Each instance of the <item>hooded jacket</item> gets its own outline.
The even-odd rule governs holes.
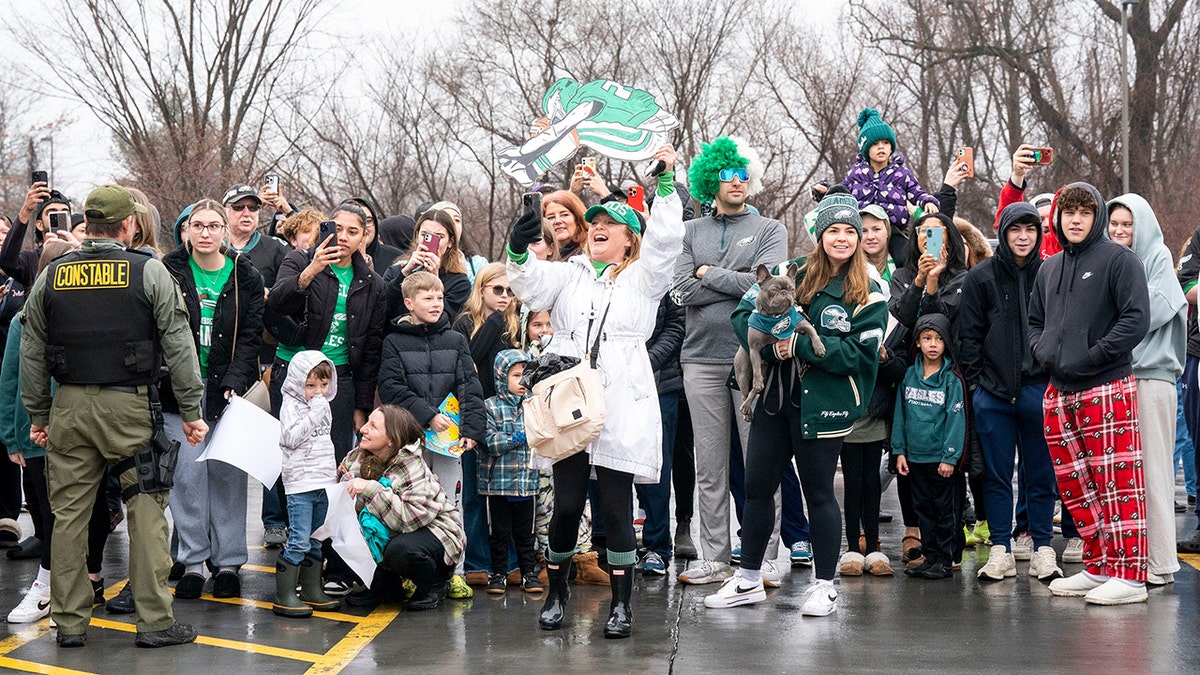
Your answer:
[[[228,389],[243,395],[259,378],[258,362],[262,341],[264,297],[261,275],[244,256],[227,250],[225,254],[234,261],[234,268],[218,298],[214,313],[205,390],[205,414],[209,421],[216,420],[228,405],[224,393]],[[197,353],[200,348],[201,315],[199,298],[186,247],[180,247],[165,256],[163,262],[182,292]],[[164,408],[169,411],[178,410],[173,391],[163,385],[162,394]]]
[[[1110,214],[1113,206],[1125,206],[1133,214],[1132,250],[1142,262],[1146,274],[1149,299],[1149,328],[1146,336],[1133,351],[1133,368],[1136,379],[1156,379],[1174,383],[1182,374],[1186,359],[1187,337],[1187,301],[1174,274],[1171,251],[1164,244],[1161,228],[1151,207],[1142,196],[1130,193],[1112,200],[1107,204]]]
[[[967,420],[964,396],[965,386],[960,376],[954,370],[949,349],[943,355],[941,367],[929,377],[924,377],[924,359],[921,355],[908,369],[897,393],[891,440],[893,454],[906,456],[908,462],[958,464],[965,449]],[[923,330],[931,329],[937,331],[949,346],[950,325],[947,317],[937,314],[921,316],[914,329],[914,343]]]
[[[788,259],[788,236],[785,228],[779,221],[765,218],[747,208],[736,214],[726,215],[716,214],[686,222],[682,253],[676,260],[669,295],[675,303],[686,309],[686,330],[680,356],[681,363],[730,365],[738,348],[738,340],[729,329],[729,319],[742,297],[756,282],[753,270],[760,264],[771,266]],[[697,279],[695,273],[698,267],[710,266],[703,279]]]
[[[944,214],[938,213],[925,217],[937,220],[945,229],[944,250],[954,250],[958,252],[954,266],[945,270],[939,275],[937,292],[933,295],[926,294],[924,286],[915,286],[919,259],[924,252],[920,250],[916,233],[910,233],[905,255],[906,265],[894,272],[890,283],[891,293],[888,309],[901,325],[911,330],[920,316],[936,313],[945,315],[951,326],[950,346],[957,350],[957,318],[961,302],[962,285],[966,277],[965,260],[966,250],[961,234],[951,219]]]
[[[869,161],[860,154],[842,182],[859,202],[860,208],[875,203],[887,212],[892,226],[902,230],[906,228],[909,219],[906,204],[910,202],[919,206],[930,204],[941,207],[939,200],[924,190],[911,170],[906,165],[904,155],[894,151],[887,166],[876,174]]]
[[[683,388],[682,368],[679,359],[680,351],[685,332],[685,311],[669,297],[664,296],[658,307],[654,331],[647,344],[647,349],[655,376],[659,395],[681,392]]]
[[[375,221],[375,236],[367,247],[366,252],[370,259],[372,269],[381,275],[403,253],[401,249],[383,243],[381,239],[381,223],[385,220],[386,216],[373,200],[365,197],[353,196],[346,199],[345,202],[364,207],[369,210]]]
[[[980,387],[1000,399],[1015,403],[1023,386],[1045,384],[1048,377],[1041,365],[1033,360],[1028,341],[1028,304],[1037,274],[1042,264],[1039,253],[1041,242],[1040,218],[1036,208],[1025,202],[1016,202],[1005,208],[1000,216],[997,253],[971,269],[965,278],[958,317],[960,370],[971,388]],[[1035,244],[1023,266],[1018,266],[1007,240],[1007,232],[1020,220],[1037,224]]]
[[[323,488],[336,481],[337,464],[331,434],[332,416],[330,405],[337,393],[337,374],[331,378],[328,389],[323,396],[315,396],[310,400],[305,399],[305,385],[309,372],[321,361],[327,362],[332,370],[334,364],[318,350],[305,350],[295,355],[289,365],[286,377],[281,389],[282,401],[280,412],[280,444],[283,455],[282,480],[286,494],[297,494]]]
[[[398,405],[408,410],[422,427],[428,428],[430,421],[439,411],[439,406],[451,392],[459,399],[461,436],[482,442],[485,432],[485,419],[482,392],[466,338],[461,334],[450,329],[447,315],[443,313],[435,324],[413,323],[408,316],[398,320],[393,326],[392,332],[384,339],[378,377],[381,402]]]
[[[1066,188],[1081,187],[1091,192],[1098,206],[1091,229],[1083,241],[1073,244],[1065,236],[1061,211],[1056,209],[1053,227],[1065,249],[1042,262],[1036,278],[1029,306],[1029,343],[1034,359],[1049,372],[1051,384],[1063,392],[1080,392],[1132,375],[1132,353],[1149,329],[1149,298],[1145,273],[1136,253],[1106,238],[1107,209],[1098,189],[1086,183],[1073,183]]]
[[[496,395],[485,400],[487,416],[486,453],[481,456],[477,464],[479,494],[525,497],[536,496],[538,489],[538,472],[532,462],[533,458],[525,436],[522,397],[509,392],[507,384],[508,372],[516,365],[532,360],[526,352],[511,349],[502,351],[496,356],[493,372]]]

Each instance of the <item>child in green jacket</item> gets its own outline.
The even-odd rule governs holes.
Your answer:
[[[952,576],[952,554],[956,532],[957,514],[952,476],[963,452],[966,424],[963,380],[953,369],[950,357],[946,352],[950,334],[949,320],[943,314],[927,314],[918,319],[914,332],[921,355],[907,371],[898,392],[892,432],[892,445],[899,473],[911,479],[913,504],[918,516],[925,562],[917,568],[906,570],[906,574],[917,578],[942,579]]]

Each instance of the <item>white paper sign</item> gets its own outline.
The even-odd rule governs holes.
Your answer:
[[[329,505],[324,524],[311,535],[315,539],[322,540],[328,538],[335,551],[369,588],[374,576],[377,565],[361,529],[355,507],[355,499],[348,494],[345,483],[325,487]]]
[[[282,452],[279,445],[280,425],[278,420],[241,397],[232,397],[227,407],[208,438],[207,447],[195,461],[218,460],[240,469],[260,482],[269,489],[273,487],[280,475],[282,467]]]

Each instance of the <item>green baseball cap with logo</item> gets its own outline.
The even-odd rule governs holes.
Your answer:
[[[84,203],[84,212],[87,222],[106,225],[119,223],[134,213],[148,213],[147,209],[134,201],[128,190],[116,184],[105,184],[94,189],[87,197]]]
[[[625,224],[631,231],[638,235],[642,234],[642,225],[634,209],[619,201],[615,201],[592,206],[585,212],[584,221],[590,224],[596,215],[606,212],[614,221]]]

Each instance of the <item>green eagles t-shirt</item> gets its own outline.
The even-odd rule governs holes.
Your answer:
[[[345,365],[349,363],[348,323],[347,318],[347,298],[354,272],[353,266],[339,267],[335,265],[330,267],[338,280],[338,294],[329,332],[320,350],[332,361],[335,366]]]
[[[212,343],[212,329],[217,302],[234,268],[234,262],[226,256],[224,266],[219,270],[213,271],[203,270],[192,257],[188,259],[197,291],[200,310],[200,324],[199,357],[202,377],[207,377],[207,371],[210,348]]]

